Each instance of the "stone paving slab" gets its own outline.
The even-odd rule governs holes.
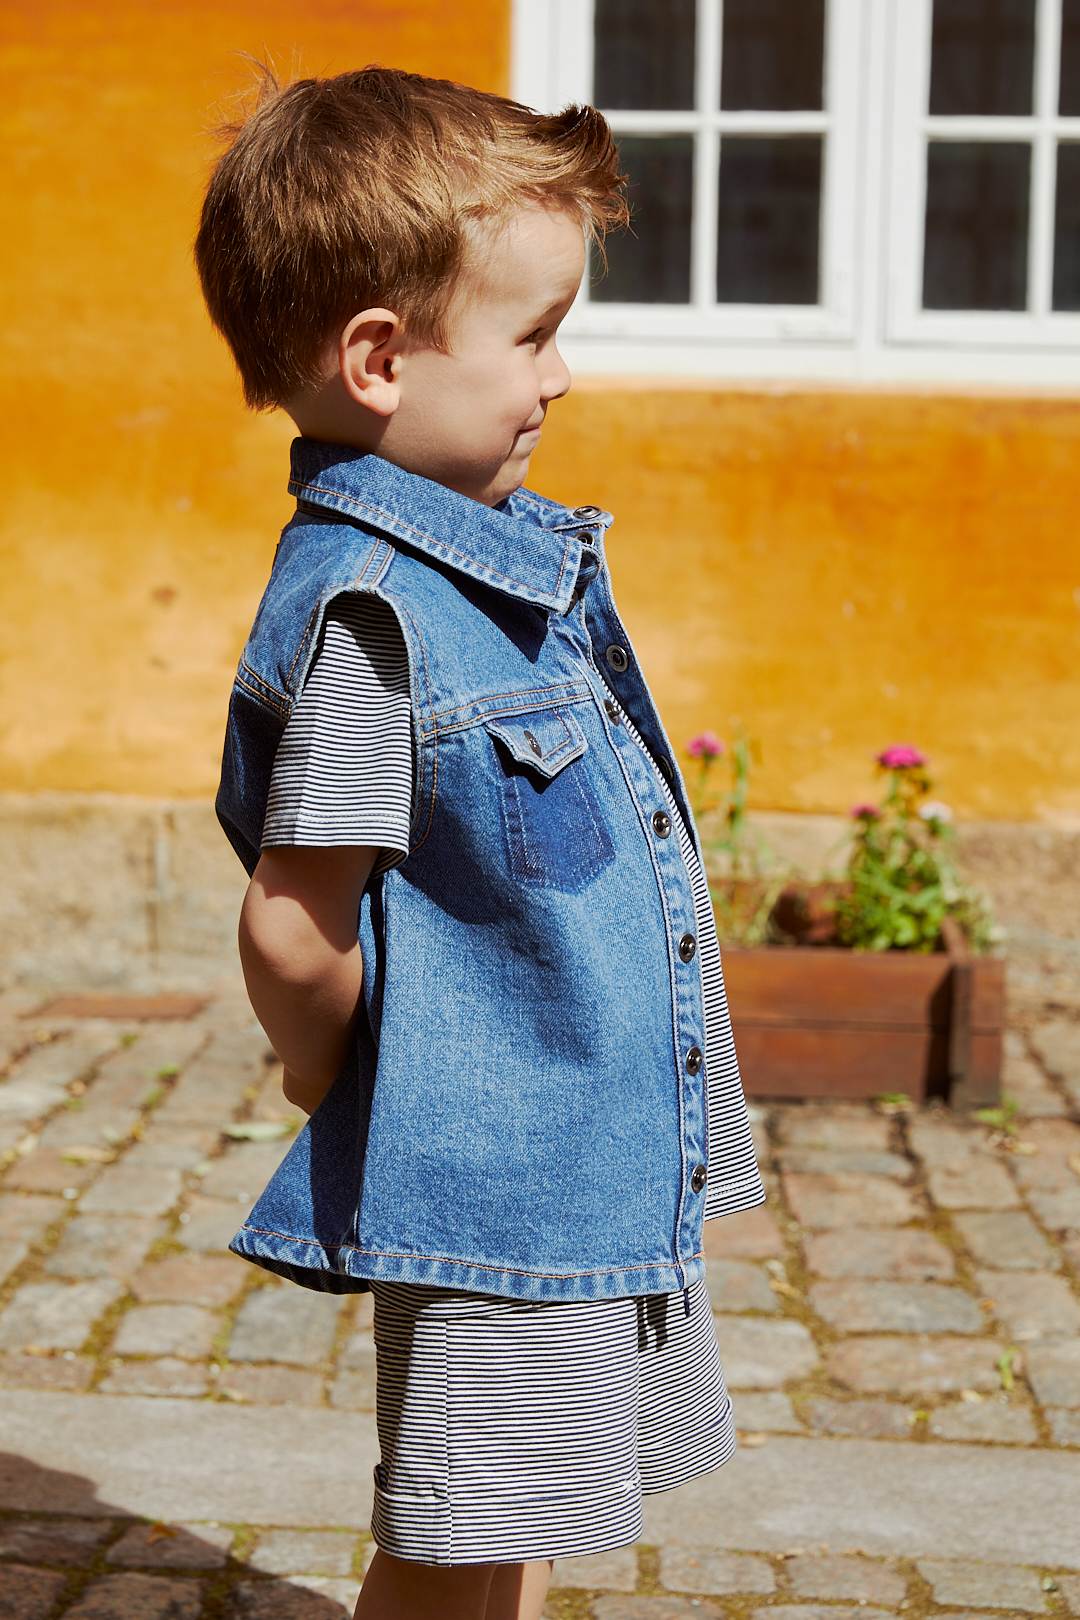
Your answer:
[[[13,1620],[49,1620],[64,1584],[65,1577],[62,1573],[45,1571],[18,1564],[0,1566],[0,1614]]]
[[[598,1588],[615,1591],[633,1592],[636,1586],[638,1561],[635,1548],[631,1546],[589,1555],[577,1555],[556,1559],[549,1586],[554,1590],[561,1587],[588,1589]]]
[[[198,1620],[202,1610],[203,1590],[201,1583],[135,1573],[117,1573],[100,1577],[92,1581],[72,1608],[67,1611],[68,1620]]]
[[[710,1547],[684,1547],[676,1545],[661,1549],[660,1572],[664,1585],[674,1590],[709,1594],[772,1593],[776,1587],[774,1571],[766,1560],[745,1554],[718,1551]]]
[[[271,1417],[256,1407],[134,1396],[84,1396],[49,1392],[0,1390],[0,1508],[96,1516],[127,1513],[173,1520],[218,1519],[260,1525],[314,1525],[365,1528],[369,1525],[373,1488],[372,1472],[379,1455],[373,1414],[277,1407]]]
[[[1037,1578],[1031,1570],[1004,1569],[981,1563],[973,1564],[955,1560],[918,1560],[917,1571],[931,1586],[934,1599],[938,1604],[969,1604],[989,1608],[1016,1608],[1027,1613],[1041,1613],[1046,1609],[1046,1603]]]
[[[866,1558],[823,1555],[795,1554],[783,1563],[786,1579],[800,1596],[822,1599],[849,1599],[861,1605],[870,1602],[896,1605],[904,1599],[906,1583],[902,1575],[882,1564]]]
[[[724,1466],[675,1490],[645,1498],[643,1540],[751,1550],[783,1550],[800,1541],[825,1542],[832,1551],[919,1557],[986,1559],[987,1563],[1046,1563],[1080,1571],[1080,1514],[1066,1505],[1080,1503],[1080,1454],[1015,1447],[1003,1451],[963,1444],[887,1444],[855,1439],[773,1436],[753,1450],[742,1446]]]

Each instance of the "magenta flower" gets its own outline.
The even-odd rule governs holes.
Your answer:
[[[878,807],[868,802],[864,802],[854,805],[850,813],[852,818],[869,821],[879,819],[881,813]]]
[[[924,766],[927,762],[926,757],[915,746],[908,744],[895,744],[886,748],[876,756],[877,762],[888,769],[900,769]]]
[[[705,731],[692,738],[687,745],[687,753],[693,758],[717,758],[725,752],[725,746],[722,740],[712,731]]]

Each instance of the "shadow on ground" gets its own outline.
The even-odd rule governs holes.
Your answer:
[[[320,1577],[313,1577],[310,1584],[253,1570],[242,1558],[253,1537],[241,1526],[220,1524],[184,1526],[142,1519],[99,1498],[92,1481],[81,1475],[47,1469],[11,1453],[0,1452],[0,1620],[59,1620],[63,1615],[84,1620],[287,1620],[337,1620],[350,1612],[337,1598],[319,1593]]]

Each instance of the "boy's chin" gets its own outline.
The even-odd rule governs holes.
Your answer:
[[[491,482],[487,491],[478,498],[490,505],[497,505],[506,499],[525,482],[529,464],[529,457],[515,457],[511,463],[506,464]]]

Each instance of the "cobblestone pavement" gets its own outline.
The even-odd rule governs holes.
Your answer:
[[[557,1561],[546,1613],[554,1620],[708,1620],[709,1616],[809,1620],[840,1616],[1080,1616],[1080,1007],[1031,995],[1010,1016],[1004,1087],[1012,1129],[954,1116],[940,1105],[784,1103],[751,1105],[769,1203],[706,1226],[710,1290],[741,1443],[727,1466],[646,1502],[644,1535],[633,1548]],[[81,1016],[23,988],[0,999],[0,1620],[327,1620],[350,1612],[373,1549],[367,1519],[376,1446],[370,1296],[324,1297],[275,1280],[225,1248],[303,1118],[280,1094],[280,1072],[235,982],[212,985],[208,1004],[187,1019]]]

